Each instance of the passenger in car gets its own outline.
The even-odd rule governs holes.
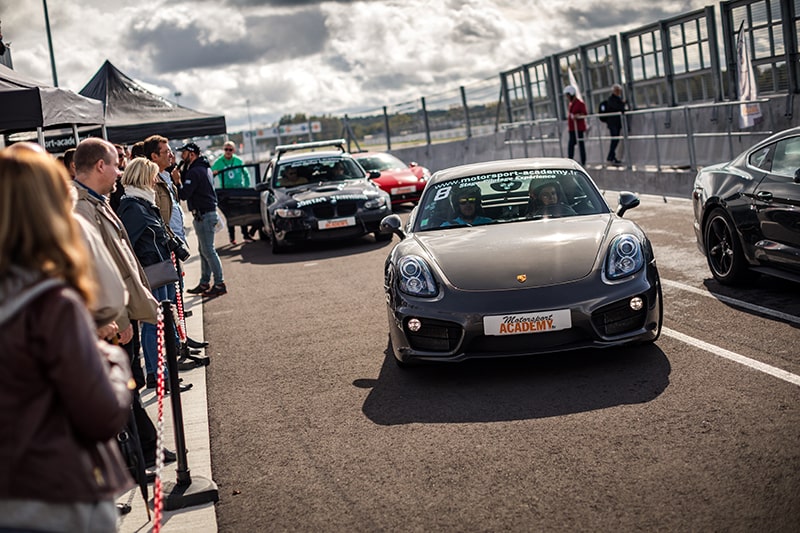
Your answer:
[[[569,216],[578,214],[565,202],[565,196],[558,181],[551,181],[539,184],[535,181],[531,181],[529,192],[530,200],[529,205],[528,218],[553,217]]]
[[[339,181],[344,180],[350,177],[346,175],[344,166],[341,162],[337,162],[333,167],[333,172],[332,181]]]
[[[474,185],[464,188],[455,190],[450,199],[454,214],[456,215],[454,219],[444,222],[440,227],[458,226],[462,226],[466,225],[470,226],[490,223],[494,220],[483,215],[481,200],[481,191],[479,187]]]
[[[284,168],[281,177],[280,186],[286,187],[290,187],[304,184],[308,183],[307,178],[300,176],[296,167],[289,166]]]

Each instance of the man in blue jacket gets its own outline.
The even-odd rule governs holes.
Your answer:
[[[188,209],[194,217],[193,225],[197,233],[198,245],[201,262],[201,280],[195,288],[187,290],[188,293],[199,294],[208,297],[215,297],[226,293],[221,261],[214,245],[215,227],[219,221],[217,210],[217,200],[213,185],[213,178],[208,160],[202,156],[197,144],[190,142],[178,149],[182,154],[184,169],[180,176],[174,179],[181,200],[186,200]],[[212,275],[214,283],[211,285]]]

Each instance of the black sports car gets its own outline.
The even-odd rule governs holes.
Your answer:
[[[265,231],[271,242],[273,252],[278,253],[289,245],[305,241],[316,241],[355,238],[372,232],[377,240],[389,240],[391,236],[379,232],[380,219],[391,213],[390,196],[370,181],[370,175],[344,150],[345,139],[278,146],[273,160],[268,164],[263,182],[255,186],[261,193],[261,215]],[[339,150],[307,151],[334,146]]]
[[[632,193],[620,193],[620,206],[614,214],[584,169],[567,158],[510,159],[456,167],[435,173],[405,226],[396,214],[383,220],[383,229],[398,234],[402,240],[391,251],[385,263],[385,285],[390,336],[395,359],[400,366],[426,361],[458,361],[469,358],[540,354],[589,347],[606,347],[638,342],[654,342],[659,336],[662,323],[662,302],[659,276],[650,242],[638,224],[620,217],[640,202]]]
[[[692,195],[694,207],[694,228],[699,249],[705,255],[712,274],[720,283],[732,285],[750,281],[760,273],[800,282],[800,128],[793,128],[771,136],[729,162],[702,168],[696,176]]]

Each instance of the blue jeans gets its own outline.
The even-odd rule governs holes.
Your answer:
[[[158,348],[157,325],[141,322],[141,343],[144,356],[146,373],[156,375],[158,360]],[[153,295],[159,303],[164,300],[169,300],[169,292],[168,288],[171,284],[151,290]],[[165,342],[169,342],[170,337],[174,335],[174,342],[178,345],[179,341],[175,329],[171,333],[165,329]],[[165,377],[168,375],[166,363],[165,361],[164,372]]]
[[[219,219],[218,215],[216,211],[211,211],[204,214],[199,218],[195,217],[193,225],[197,235],[199,252],[201,261],[201,284],[209,284],[213,273],[214,284],[220,284],[224,282],[221,262],[214,245],[215,231],[214,229]]]

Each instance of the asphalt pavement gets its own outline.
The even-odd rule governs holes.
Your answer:
[[[182,408],[183,427],[187,453],[187,463],[191,482],[186,491],[203,490],[197,500],[204,500],[212,481],[206,382],[206,367],[201,366],[179,373],[185,384],[191,383],[192,387],[179,395]],[[205,533],[218,531],[214,503],[209,502],[201,504],[163,512],[161,522],[161,531],[168,533]],[[117,503],[129,503],[132,512],[121,516],[118,523],[120,533],[139,533],[152,531],[155,525],[153,512],[150,521],[139,486],[119,496]],[[196,340],[203,340],[203,312],[202,297],[185,293],[184,309],[192,315],[186,318],[186,328],[189,336]],[[184,265],[186,287],[193,287],[200,278],[200,260],[197,251],[196,236],[191,228],[187,228],[187,240],[193,255]],[[170,395],[165,395],[163,403],[163,427],[165,447],[171,450],[177,450]],[[158,426],[158,400],[154,389],[143,388],[141,392],[143,403],[153,422]],[[164,466],[161,478],[167,492],[178,495],[180,489],[175,488],[177,481],[177,462]],[[148,486],[148,496],[151,509],[155,486],[151,482]]]

